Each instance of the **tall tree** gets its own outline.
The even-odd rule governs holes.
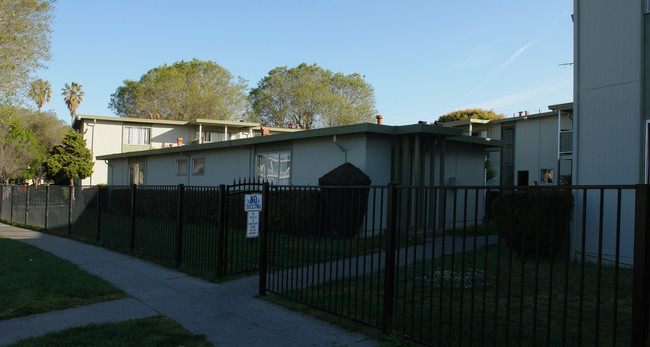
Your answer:
[[[146,117],[150,114],[160,114],[162,118],[174,120],[190,120],[200,118],[225,120],[242,119],[248,107],[248,100],[246,92],[247,86],[246,81],[240,77],[234,78],[230,72],[213,61],[204,61],[196,59],[189,61],[180,61],[168,66],[167,64],[155,68],[142,75],[139,81],[125,80],[124,85],[119,87],[111,96],[109,107],[122,117]]]
[[[23,175],[29,169],[33,159],[39,154],[40,148],[37,141],[32,135],[30,131],[22,128],[18,120],[11,118],[7,118],[0,121],[0,176],[6,182],[10,179],[16,178]]]
[[[54,146],[60,144],[63,137],[70,127],[66,122],[58,118],[55,113],[51,111],[41,112],[34,112],[28,109],[19,109],[17,117],[24,129],[29,129],[38,142],[45,147],[45,152],[49,152]]]
[[[29,96],[36,104],[38,108],[39,112],[40,112],[45,103],[49,102],[51,98],[51,93],[52,91],[50,82],[43,80],[39,78],[31,83],[30,86]]]
[[[334,126],[371,121],[376,112],[375,106],[374,89],[358,74],[347,75],[340,73],[333,73],[314,64],[310,65],[303,63],[294,68],[280,67],[271,70],[250,93],[253,115],[254,119],[270,125],[284,127],[290,124],[299,124],[308,128],[326,126]]]
[[[0,161],[0,166],[5,167],[3,177],[7,177],[8,167],[12,167],[16,170],[10,177],[15,178],[21,177],[27,179],[33,179],[35,185],[39,183],[44,174],[44,162],[50,150],[56,145],[61,144],[61,139],[70,128],[52,112],[39,112],[20,107],[0,105],[0,138],[2,155]]]
[[[321,124],[328,127],[360,123],[372,121],[373,117],[377,112],[375,105],[374,89],[370,84],[366,83],[362,76],[358,74],[345,75],[341,73],[336,73],[331,77],[330,82],[332,90],[324,106],[324,110],[320,122]]]
[[[456,111],[443,115],[438,118],[438,121],[443,122],[448,122],[467,119],[478,119],[487,120],[502,119],[506,117],[502,114],[497,114],[493,110],[475,109],[465,109]]]
[[[44,163],[53,147],[60,144],[63,137],[70,128],[64,121],[60,119],[52,112],[33,112],[23,108],[18,118],[24,128],[31,131],[31,133],[37,141],[39,145],[39,150],[32,160],[27,171],[23,176],[25,178],[32,179],[34,184],[38,184],[45,175],[45,170]]]
[[[28,89],[30,76],[33,72],[43,67],[43,62],[50,59],[50,35],[54,9],[51,0],[0,0],[0,103],[9,103],[20,99]]]
[[[45,163],[46,172],[49,178],[53,179],[58,184],[66,183],[73,184],[75,178],[83,179],[89,177],[93,172],[94,163],[92,154],[88,148],[82,134],[78,133],[71,129],[66,134],[62,140],[62,144],[54,147],[51,152]]]
[[[79,104],[83,101],[84,93],[81,89],[83,86],[73,81],[70,85],[66,83],[64,88],[62,88],[62,96],[64,96],[64,100],[70,112],[73,123]]]

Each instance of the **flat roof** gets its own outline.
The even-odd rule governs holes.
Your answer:
[[[466,139],[461,129],[432,125],[419,124],[400,126],[380,125],[372,123],[357,124],[300,131],[224,141],[171,147],[104,155],[98,156],[97,159],[104,160],[153,155],[162,155],[183,152],[217,149],[296,140],[337,135],[367,133],[389,135],[402,135],[419,134],[450,138],[454,141],[464,142],[491,147],[501,147],[500,141],[478,138]]]
[[[77,115],[73,126],[77,124],[78,121],[87,120],[97,120],[120,123],[143,123],[169,125],[179,125],[181,126],[190,124],[203,125],[210,125],[246,128],[261,127],[261,124],[256,122],[231,121],[225,120],[203,119],[196,119],[188,121],[147,118],[122,117],[106,116],[82,115]],[[301,130],[299,129],[286,129],[288,131]],[[275,130],[279,128],[271,128]]]
[[[471,124],[482,124],[497,123],[510,122],[542,117],[557,116],[557,111],[562,111],[571,112],[573,109],[573,102],[564,103],[553,105],[549,105],[548,107],[550,111],[548,111],[537,113],[529,113],[529,115],[524,115],[516,117],[508,117],[501,119],[488,120],[476,119],[465,119],[454,121],[444,123],[445,126],[449,126],[451,127]]]
[[[466,118],[468,119],[455,120],[457,121],[444,122],[444,126],[452,126],[465,125],[470,123],[485,124],[486,124],[490,122],[490,120],[480,119],[470,118]]]

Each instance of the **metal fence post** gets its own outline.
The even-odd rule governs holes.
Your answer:
[[[72,226],[72,205],[74,190],[73,191],[74,186],[72,184],[69,188],[68,209],[68,236],[71,236]]]
[[[183,254],[182,252],[183,240],[183,229],[184,195],[184,184],[179,184],[178,187],[177,210],[177,215],[176,238],[176,266],[179,267],[182,262],[182,258]]]
[[[2,213],[3,209],[2,208],[4,200],[4,185],[0,184],[0,219],[2,219]]]
[[[268,200],[268,196],[269,184],[264,182],[262,194],[262,206],[260,226],[260,264],[259,291],[259,295],[263,296],[266,295],[267,273],[268,238],[267,235],[267,222],[268,212],[270,204]]]
[[[96,205],[96,242],[100,242],[101,238],[101,190],[102,190],[101,186],[97,186]]]
[[[224,258],[225,246],[225,239],[226,217],[226,185],[222,184],[218,187],[219,201],[219,205],[217,227],[217,239],[216,262],[216,271],[217,277],[223,277],[225,270]]]
[[[26,187],[25,202],[25,225],[29,225],[28,221],[29,211],[29,202],[30,190],[30,186]]]
[[[384,334],[390,334],[392,327],[394,304],[395,274],[395,258],[397,219],[397,201],[398,196],[396,187],[397,183],[389,183],[387,197],[387,222],[385,258],[384,279],[383,317],[382,330]]]
[[[45,208],[45,214],[44,229],[47,230],[48,228],[49,207],[50,187],[50,185],[47,185],[46,188]]]
[[[134,252],[135,246],[135,238],[136,204],[136,198],[137,184],[133,184],[132,186],[131,203],[130,233],[130,250]]]
[[[639,184],[636,188],[635,215],[634,254],[633,279],[632,327],[631,333],[632,333],[631,345],[636,346],[643,346],[647,345],[648,339],[648,314],[650,299],[650,256],[647,251],[650,246],[650,225],[648,216],[650,204],[649,185]]]
[[[10,221],[14,222],[13,221],[13,214],[14,196],[14,186],[10,186],[11,192],[10,201],[11,199],[10,208]]]

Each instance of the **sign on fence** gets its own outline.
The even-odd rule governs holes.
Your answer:
[[[254,238],[258,237],[259,233],[259,211],[249,211],[248,213],[247,228],[247,238]]]
[[[245,202],[244,200],[245,205],[244,207],[246,212],[251,211],[261,211],[262,207],[262,194],[256,193],[252,194],[245,194]]]
[[[248,212],[247,225],[247,238],[255,238],[259,236],[259,212],[262,208],[262,194],[256,193],[254,194],[245,194],[244,209]]]

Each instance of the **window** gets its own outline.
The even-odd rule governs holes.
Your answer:
[[[195,176],[200,175],[204,175],[205,162],[205,158],[197,158],[192,160],[193,166],[193,175]]]
[[[551,169],[541,169],[541,177],[542,177],[541,181],[548,184],[552,184],[553,183],[554,175],[554,171],[551,167]]]
[[[186,176],[187,174],[187,159],[179,159],[181,160],[177,160],[177,176]]]
[[[203,132],[203,136],[204,142],[208,143],[213,142],[224,141],[225,139],[225,134],[223,133],[213,132],[209,132],[205,131],[207,132]]]
[[[144,162],[131,162],[129,166],[130,166],[130,184],[136,184],[140,185],[144,184],[145,166]]]
[[[151,128],[147,127],[133,126],[125,126],[124,129],[124,141],[123,139],[124,144],[135,145],[149,145],[150,143]]]
[[[273,184],[284,185],[290,184],[290,174],[291,164],[289,151],[282,151],[278,152],[261,153],[257,155],[257,175],[260,180],[267,181]]]

